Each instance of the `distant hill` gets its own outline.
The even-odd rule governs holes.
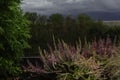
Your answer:
[[[93,18],[93,19],[98,20],[99,19],[107,21],[111,21],[115,20],[119,21],[120,19],[120,12],[101,12],[97,11],[99,12],[86,12],[86,14],[87,14]]]
[[[98,11],[84,12],[82,12],[78,10],[79,11],[72,11],[69,13],[70,12],[66,13],[59,13],[61,14],[66,17],[66,16],[70,15],[74,17],[72,18],[77,18],[78,15],[84,13],[90,16],[92,19],[97,20],[110,21],[114,21],[112,20],[119,21],[120,21],[120,12],[110,12]],[[51,15],[52,14],[48,13],[44,14],[40,13],[39,9],[38,12],[36,10],[36,13],[43,15],[46,15],[47,17]],[[33,12],[35,11],[27,11],[29,12]],[[54,14],[54,13],[55,12],[51,13]],[[25,12],[26,12],[26,11],[25,10]]]
[[[120,12],[105,12],[101,11],[97,11],[95,12],[80,12],[80,13],[78,12],[76,13],[72,13],[72,15],[76,18],[78,15],[78,13],[80,14],[81,13],[84,13],[90,16],[92,19],[97,20],[99,19],[105,21],[109,21],[118,20],[116,21],[120,20]]]

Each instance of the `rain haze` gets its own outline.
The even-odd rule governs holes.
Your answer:
[[[56,13],[59,13],[65,15],[71,15],[76,16],[81,13],[85,13],[91,16],[92,18],[97,19],[99,18],[105,20],[116,20],[114,19],[119,20],[120,18],[120,0],[23,0],[22,7],[23,11],[26,12],[36,12],[43,15],[48,15]]]

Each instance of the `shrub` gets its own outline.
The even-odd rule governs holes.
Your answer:
[[[20,8],[20,6],[21,0],[1,0],[0,3],[0,7],[1,5],[0,10],[0,58],[3,58],[1,59],[0,60],[0,70],[4,71],[3,72],[2,76],[6,76],[6,74],[8,78],[8,76],[12,76],[18,72],[19,74],[19,71],[16,71],[16,67],[17,68],[20,57],[23,56],[23,51],[24,49],[29,47],[28,43],[27,42],[27,41],[30,37],[29,32],[29,28],[27,27],[29,22],[26,20]]]
[[[101,73],[103,73],[105,78],[111,80],[119,80],[120,78],[120,54],[117,54],[117,55],[109,59],[108,58],[108,62],[104,69],[105,70]]]
[[[117,50],[118,50],[118,47],[111,43],[111,40],[109,38],[105,41],[106,40],[101,40],[97,42],[95,41],[91,44],[84,46],[84,48],[81,47],[81,44],[77,44],[76,46],[67,45],[63,40],[62,42],[58,41],[59,42],[57,46],[54,42],[55,49],[53,49],[49,46],[50,51],[48,52],[44,50],[42,51],[39,47],[40,57],[40,58],[43,63],[43,65],[41,67],[37,65],[36,66],[29,62],[28,63],[29,66],[28,67],[24,66],[23,67],[24,70],[30,73],[35,73],[39,75],[43,74],[54,73],[56,78],[58,80],[102,80],[100,79],[105,80],[110,79],[110,75],[109,77],[105,75],[108,73],[112,74],[112,71],[105,71],[109,69],[109,68],[111,69],[110,65],[107,65],[111,63],[110,59],[111,59],[116,56],[115,55],[119,53]],[[115,65],[114,67],[116,67]]]
[[[117,51],[118,47],[117,49],[118,45],[117,47],[114,41],[113,43],[112,41],[109,37],[105,40],[106,39],[101,39],[97,41],[95,40],[90,44],[92,45],[88,44],[83,48],[82,55],[87,58],[88,56],[88,58],[92,56],[93,56],[97,59],[100,58],[98,59],[102,58],[100,59],[104,58],[103,59],[105,58],[106,59],[111,57],[115,55],[116,53],[117,55]]]
[[[9,73],[10,74],[12,78],[14,75],[14,77],[19,75],[20,72],[21,74],[21,70],[17,65],[16,66],[12,60],[7,60],[1,57],[0,58],[0,71],[1,71],[0,75],[0,79],[3,78],[7,78]]]

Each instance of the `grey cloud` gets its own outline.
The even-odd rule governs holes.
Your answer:
[[[77,13],[75,14],[82,12],[96,11],[100,11],[115,12],[120,12],[120,0],[24,0],[23,3],[25,4],[22,4],[22,7],[24,11],[30,11],[37,12],[43,14],[48,14],[57,13],[70,14]]]

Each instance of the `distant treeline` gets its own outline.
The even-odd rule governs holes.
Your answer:
[[[91,19],[88,15],[84,14],[80,14],[76,19],[69,15],[65,17],[63,15],[59,14],[53,14],[48,17],[43,15],[40,15],[36,13],[30,13],[28,12],[24,14],[31,23],[29,27],[31,28],[31,33],[32,37],[29,42],[32,48],[25,51],[25,52],[28,57],[28,54],[33,55],[39,54],[38,53],[38,49],[39,45],[42,49],[48,49],[48,45],[53,45],[53,35],[55,38],[57,42],[58,38],[59,40],[63,40],[67,43],[71,45],[75,45],[75,44],[79,39],[83,42],[81,43],[84,44],[85,40],[90,42],[94,39],[98,40],[102,38],[106,39],[106,37],[110,37],[113,41],[115,38],[118,42],[119,41],[120,33],[120,28],[119,26],[109,27],[108,25],[102,24],[104,23],[100,20],[96,21]]]

